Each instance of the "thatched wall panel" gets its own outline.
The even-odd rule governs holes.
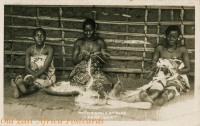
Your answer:
[[[49,27],[47,26],[56,27],[60,27],[60,25],[59,21],[55,21],[43,20],[39,20],[39,26],[41,26],[46,27],[44,26]]]
[[[143,68],[141,66],[142,62],[140,61],[127,61],[126,64],[127,69],[128,68],[139,69]]]
[[[149,9],[148,12],[148,16],[147,21],[150,22],[154,22],[158,21],[158,9]]]
[[[143,9],[133,8],[135,9],[129,9],[129,15],[131,15],[131,18],[129,19],[130,21],[139,22],[143,22],[144,20],[145,10]]]
[[[13,19],[9,17],[5,17],[4,24],[7,25],[11,25],[12,24],[11,19]]]
[[[127,18],[121,15],[126,14],[126,12],[125,8],[102,8],[100,7],[95,9],[96,13],[96,16],[98,20],[102,20],[115,21],[125,21],[126,19]]]
[[[195,40],[193,39],[185,39],[185,44],[186,48],[190,49],[194,49],[195,47]],[[193,59],[194,59],[194,57],[190,57]]]
[[[108,50],[111,54],[110,63],[104,66],[106,72],[111,73],[118,73],[124,77],[139,77],[144,71],[143,78],[148,74],[144,73],[150,69],[150,61],[152,57],[154,49],[159,42],[165,42],[165,31],[168,25],[175,24],[179,26],[183,34],[184,40],[181,40],[189,50],[189,56],[192,61],[192,73],[194,70],[194,55],[195,41],[194,43],[195,27],[194,8],[182,7],[156,7],[150,6],[124,7],[102,7],[94,6],[82,7],[78,6],[74,7],[60,6],[10,6],[5,6],[5,15],[4,22],[5,26],[4,31],[4,37],[5,41],[4,48],[5,52],[4,59],[6,70],[10,70],[6,68],[12,68],[14,71],[18,69],[24,68],[24,55],[27,47],[34,43],[32,37],[33,30],[37,27],[43,27],[47,33],[47,43],[53,46],[55,50],[55,65],[57,68],[57,74],[61,74],[65,73],[69,73],[73,67],[71,60],[71,56],[75,40],[82,37],[82,21],[86,18],[94,18],[98,24],[97,30],[98,36],[104,38],[108,46]],[[143,43],[133,43],[129,40],[149,41],[145,44]],[[68,38],[74,40],[65,40]],[[145,50],[146,52],[140,51]],[[11,66],[16,65],[18,66]]]
[[[73,22],[65,21],[64,23],[63,21],[63,26],[64,28],[77,29],[81,29],[82,27],[82,23],[80,22]]]
[[[23,29],[13,28],[13,38],[14,38],[18,39],[16,38],[27,36],[32,37],[33,35],[33,30],[29,29]],[[47,32],[47,31],[46,30],[46,32]],[[11,39],[12,39],[12,38],[11,37]]]
[[[161,11],[161,21],[171,21],[171,17],[170,10],[168,9],[164,9],[162,10]]]
[[[33,7],[27,6],[14,6],[16,7],[11,6],[12,8],[12,14],[10,11],[8,14],[18,15],[25,16],[36,16],[37,13],[36,6],[31,6]]]
[[[4,39],[10,39],[11,37],[11,33],[12,29],[10,28],[4,28]]]
[[[13,24],[16,25],[22,26],[20,25],[25,26],[33,26],[37,23],[36,22],[35,20],[27,19],[22,19],[24,20],[18,19],[17,18],[13,20]],[[11,25],[11,24],[10,23],[10,25]]]
[[[186,21],[195,21],[195,10],[193,9],[187,9],[183,11],[185,12],[184,15],[183,20]]]
[[[132,33],[144,33],[144,26],[129,26],[129,32]]]
[[[98,26],[98,30],[103,31],[108,31],[121,32],[126,32],[126,25],[120,25],[106,24],[99,24]]]
[[[185,25],[184,28],[184,34],[190,35],[194,35],[195,33],[195,26],[193,25]]]
[[[46,16],[55,17],[59,17],[59,8],[57,7],[51,7],[45,8],[47,7],[42,8],[44,7],[39,7],[39,11],[38,9],[39,13],[38,11],[40,17],[41,16]]]

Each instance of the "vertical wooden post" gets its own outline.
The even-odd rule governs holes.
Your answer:
[[[144,24],[145,22],[144,28],[144,32],[145,36],[144,40],[147,41],[147,28],[148,30],[147,23],[148,13],[148,9],[146,5],[145,9],[145,13]],[[145,77],[144,76],[145,62],[144,60],[146,56],[146,50],[145,52],[146,48],[146,42],[144,42],[143,48],[144,46],[143,56],[142,67],[142,71],[141,78]]]
[[[93,10],[92,12],[93,14],[93,18],[96,22],[97,17],[97,13],[96,15],[97,12]],[[96,23],[96,29],[94,30],[98,30],[97,29],[98,24]],[[96,6],[92,7],[95,8],[95,7]]]
[[[170,11],[171,19],[171,21],[174,21],[174,12],[172,8]]]
[[[11,63],[13,69],[14,57],[13,52],[14,44],[13,46],[14,41],[12,41],[11,46],[11,56],[10,54],[11,58]],[[14,35],[13,31],[14,32],[12,27],[11,30],[11,40],[13,40],[13,33]],[[11,20],[11,24],[13,27],[14,23],[14,20],[12,16]],[[11,6],[10,10],[11,16],[13,12],[13,6]]]
[[[160,39],[160,28],[161,14],[161,9],[159,7],[158,12],[158,19],[157,32],[157,45],[159,43]]]
[[[65,50],[65,46],[63,46],[65,43],[65,33],[62,29],[62,34],[61,32],[62,36],[62,40],[61,43],[63,44],[62,47],[62,56],[63,54],[62,59],[63,65],[62,63],[62,68],[66,67],[66,61],[65,54],[66,54]],[[63,8],[59,7],[59,18],[60,22],[60,26],[63,30],[63,21],[61,20],[62,18],[62,14],[63,16],[62,12],[63,14],[62,9]],[[65,75],[65,71],[64,70],[62,74]]]
[[[183,8],[182,6],[180,15],[181,19],[181,30],[182,36],[181,41],[181,45],[185,45],[185,42],[183,37],[184,33],[184,26],[183,22],[184,18],[184,6]]]
[[[95,21],[97,18],[96,13],[97,13],[94,9],[93,12],[93,17]],[[92,7],[95,8],[95,6]]]
[[[127,34],[129,31],[129,27],[130,26],[126,25],[126,30]],[[127,7],[126,10],[125,9],[127,16],[129,13],[129,9]],[[124,61],[124,67],[127,68],[127,61]],[[126,51],[124,52],[125,56],[128,56],[128,51]],[[124,77],[126,77],[127,79],[128,75],[127,73],[126,73],[124,73]],[[127,36],[125,36],[125,39],[128,40],[130,38]],[[129,21],[129,19],[130,18],[126,17],[126,21]],[[127,43],[126,45],[128,45]]]
[[[39,27],[39,9],[37,5],[36,8],[36,27]]]

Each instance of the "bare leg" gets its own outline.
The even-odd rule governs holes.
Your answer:
[[[114,86],[114,87],[109,94],[109,96],[114,97],[116,97],[122,89],[123,85],[122,85],[121,81],[118,81]]]
[[[162,94],[160,98],[156,99],[156,105],[162,106],[167,102],[170,100],[174,99],[175,95],[175,91],[173,90],[165,90]]]
[[[154,103],[154,102],[152,98],[148,95],[146,91],[141,91],[139,94],[139,98],[143,101],[152,103],[153,105]]]
[[[15,81],[17,86],[22,93],[26,93],[26,87],[24,85],[23,79],[21,75],[20,75],[16,77]]]
[[[24,95],[29,95],[35,93],[39,90],[39,87],[36,85],[32,85],[28,87],[27,88],[26,94],[25,92]]]
[[[155,89],[151,89],[149,92],[149,96],[152,100],[156,100],[154,99],[158,98],[159,94],[160,96],[161,91]]]
[[[168,90],[168,100],[170,100],[174,99],[174,98],[176,94],[174,90]]]
[[[13,94],[14,98],[19,98],[20,96],[20,91],[18,89],[16,84],[12,78],[11,83],[12,88],[13,86],[14,92],[14,96]]]
[[[155,100],[155,104],[159,106],[163,106],[168,100],[168,97],[166,92],[162,93],[161,97],[159,97],[159,98]]]

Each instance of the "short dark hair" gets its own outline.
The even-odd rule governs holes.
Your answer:
[[[166,32],[166,37],[170,32],[171,31],[177,31],[180,36],[181,34],[181,32],[178,26],[174,25],[171,25],[167,27]]]
[[[96,24],[94,20],[90,18],[87,18],[83,23],[82,28],[85,29],[85,26],[89,24],[95,29],[96,28]]]
[[[33,36],[35,36],[36,32],[39,31],[43,32],[43,33],[45,36],[46,38],[46,31],[44,29],[40,28],[36,28],[33,32]]]

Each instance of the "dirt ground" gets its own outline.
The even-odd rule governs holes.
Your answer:
[[[101,108],[97,109],[91,108],[89,109],[81,108],[75,104],[74,100],[75,96],[69,96],[71,97],[63,96],[55,96],[49,95],[44,91],[41,90],[34,94],[18,99],[13,99],[13,89],[9,85],[7,81],[4,87],[4,117],[23,118],[30,118],[33,120],[39,120],[44,117],[50,120],[54,119],[64,119],[68,118],[72,119],[83,118],[96,118],[100,117],[105,120],[130,121],[150,121],[171,120],[182,117],[186,115],[190,115],[196,112],[195,106],[194,91],[194,86],[192,86],[191,90],[187,94],[183,94],[177,97],[173,100],[169,102],[165,105],[161,107],[157,106],[152,106],[152,108],[147,110],[127,107],[121,108]],[[123,83],[124,81],[129,82],[124,85],[124,89],[133,89],[135,83],[145,83],[146,81],[145,79],[129,80],[125,79],[121,79]],[[191,85],[194,85],[193,81]],[[99,113],[96,116],[95,113]],[[195,107],[190,107],[193,105]]]

